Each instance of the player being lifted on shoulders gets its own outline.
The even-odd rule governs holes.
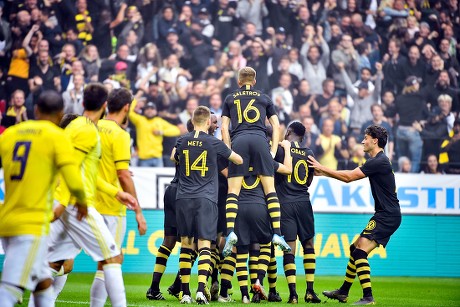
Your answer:
[[[222,116],[222,136],[225,144],[241,155],[244,161],[242,165],[229,164],[228,179],[228,192],[226,204],[227,238],[223,253],[225,257],[231,253],[232,247],[237,243],[238,239],[234,231],[234,225],[238,210],[238,200],[244,176],[248,175],[248,168],[252,165],[254,174],[260,177],[271,218],[279,220],[273,226],[274,233],[272,242],[283,250],[289,250],[290,248],[281,236],[279,219],[280,215],[279,203],[274,184],[274,176],[273,161],[279,141],[279,122],[274,105],[269,97],[254,88],[256,81],[256,71],[250,67],[246,67],[239,70],[238,75],[238,82],[239,88],[226,97],[223,107]],[[267,117],[273,128],[271,149],[267,140],[265,122]],[[230,123],[233,127],[230,135]]]

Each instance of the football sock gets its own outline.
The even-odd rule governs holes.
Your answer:
[[[230,192],[227,196],[226,203],[226,214],[227,234],[228,234],[233,231],[234,231],[234,226],[238,210],[238,195],[231,193]]]
[[[164,245],[161,245],[158,250],[156,255],[156,259],[153,273],[151,287],[149,287],[155,291],[160,291],[160,281],[165,270],[168,259],[171,253],[171,250]]]
[[[180,250],[180,257],[179,264],[181,279],[181,288],[183,292],[183,295],[191,295],[189,287],[191,270],[192,264],[191,257],[192,259],[192,253],[196,253],[194,251],[188,248],[183,248],[183,246]]]
[[[198,292],[203,292],[204,294],[204,287],[206,283],[209,271],[211,260],[211,251],[209,247],[204,247],[199,250],[198,272]]]
[[[221,271],[221,281],[220,294],[223,298],[228,296],[228,294],[227,290],[231,288],[231,283],[233,275],[235,270],[236,264],[236,254],[232,252],[232,254],[224,259],[224,260]]]
[[[259,249],[251,249],[249,252],[249,273],[250,277],[251,285],[254,285],[257,279],[258,269],[258,263],[259,253],[260,253]]]
[[[271,242],[267,244],[260,244],[260,252],[258,260],[258,278],[261,284],[263,284],[263,280],[265,276],[270,262],[271,254]]]
[[[8,285],[4,283],[0,283],[0,302],[2,302],[2,306],[7,307],[13,307],[23,295],[23,290],[20,289],[16,287]]]
[[[314,278],[315,274],[316,264],[316,259],[315,252],[314,248],[304,248],[303,263],[306,279],[307,286],[307,290],[313,291]]]
[[[53,295],[55,301],[59,295],[62,291],[66,283],[68,276],[68,274],[63,274],[65,275],[58,275],[54,277],[53,286],[54,290]]]
[[[33,293],[35,306],[38,307],[49,307],[54,306],[54,293],[53,286],[51,286],[43,290],[37,291]]]
[[[356,276],[356,269],[355,260],[353,254],[356,248],[353,244],[351,245],[350,246],[350,252],[349,261],[347,265],[345,277],[344,281],[341,287],[340,288],[340,293],[343,294],[348,294],[352,284]]]
[[[367,258],[368,254],[363,250],[359,249],[354,249],[353,255],[355,260],[356,270],[359,280],[363,290],[363,297],[367,297],[372,296],[372,292],[370,274],[370,268],[369,263]]]
[[[238,282],[242,296],[248,295],[248,275],[247,266],[248,254],[247,252],[245,253],[239,253],[237,254],[236,267],[236,271]]]
[[[105,283],[107,292],[113,307],[126,306],[127,302],[126,301],[126,294],[123,279],[121,268],[121,264],[115,263],[112,263],[103,265],[103,269],[105,277]]]
[[[291,254],[285,253],[283,257],[283,262],[284,270],[287,281],[290,294],[290,296],[296,295],[296,271],[295,258],[293,254]]]
[[[271,252],[271,256],[270,261],[267,272],[268,279],[270,292],[276,293],[277,272],[277,264],[275,256],[275,252],[273,244],[272,243]]]
[[[95,275],[94,278],[91,288],[90,293],[90,306],[95,307],[102,307],[104,306],[107,299],[108,294],[106,288],[104,275],[104,271],[100,270],[98,270]]]
[[[266,202],[268,207],[268,211],[271,219],[272,228],[274,233],[281,236],[280,223],[280,216],[281,218],[279,199],[278,201],[277,193],[273,192],[266,195]]]
[[[208,280],[210,276],[212,277],[212,281],[214,281],[214,277],[213,276],[215,271],[217,271],[218,254],[218,253],[214,247],[211,251],[211,255],[209,271],[207,276]]]

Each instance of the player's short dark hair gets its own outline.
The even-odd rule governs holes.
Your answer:
[[[187,131],[190,132],[194,131],[194,126],[191,119],[189,119],[186,124]]]
[[[46,90],[40,94],[35,104],[40,112],[44,114],[54,114],[62,111],[64,107],[64,103],[62,97],[57,91],[51,90]]]
[[[133,97],[131,93],[128,89],[124,88],[121,88],[117,89],[113,89],[108,96],[107,100],[107,104],[108,110],[111,113],[116,113],[120,111],[124,106],[131,103],[133,99]]]
[[[210,109],[204,106],[198,106],[196,110],[193,113],[192,121],[194,125],[198,124],[202,124],[206,122],[209,118],[210,120]]]
[[[388,134],[387,130],[383,127],[375,125],[369,125],[365,130],[365,135],[369,135],[373,138],[377,138],[378,140],[378,145],[380,148],[384,148],[386,146],[388,138]]]
[[[290,128],[292,132],[297,136],[301,138],[303,138],[305,134],[306,129],[302,123],[298,121],[293,121],[288,127],[289,130]]]
[[[69,114],[65,114],[61,120],[59,126],[64,129],[75,119],[79,117],[79,115],[74,113],[67,113]]]
[[[83,96],[84,106],[85,110],[92,111],[97,111],[101,109],[101,108],[107,100],[108,94],[107,88],[101,83],[96,82],[92,82],[87,85],[84,90]]]

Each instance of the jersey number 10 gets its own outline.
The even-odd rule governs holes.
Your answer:
[[[290,184],[292,181],[292,175],[293,175],[295,180],[298,184],[303,185],[307,183],[308,173],[308,166],[306,161],[304,160],[298,160],[294,167],[292,174],[287,176],[289,177],[287,179]],[[305,176],[302,180],[300,177],[299,172],[299,168],[303,165],[305,169]]]
[[[12,158],[14,162],[19,162],[20,164],[20,170],[19,174],[9,176],[11,180],[22,180],[25,170],[30,150],[31,145],[31,141],[22,141],[16,143],[13,152],[13,156]]]

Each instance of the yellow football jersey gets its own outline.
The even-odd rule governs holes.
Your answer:
[[[101,150],[100,139],[97,127],[91,120],[84,116],[80,116],[74,120],[66,127],[65,132],[70,138],[72,144],[75,150],[79,151],[85,154],[85,156],[80,165],[81,174],[83,179],[85,193],[87,198],[87,203],[88,207],[94,207],[96,200],[97,179],[99,162],[101,155]],[[62,205],[72,204],[76,203],[74,197],[70,198],[70,194],[63,180],[60,180],[59,185],[54,196]]]
[[[0,153],[3,165],[6,194],[4,204],[0,206],[0,236],[35,235],[47,235],[49,228],[49,223],[52,217],[52,204],[55,179],[59,168],[65,165],[74,163],[74,151],[68,136],[56,125],[48,121],[27,121],[8,128],[0,137]]]
[[[98,123],[99,134],[101,140],[102,156],[99,166],[99,171],[98,175],[107,182],[112,185],[117,187],[122,191],[117,174],[117,170],[127,170],[129,167],[129,163],[131,158],[130,143],[130,135],[118,125],[115,121],[109,120],[100,120]],[[114,198],[104,193],[98,192],[96,202],[96,208],[98,212],[105,215],[124,216],[126,215],[126,207]]]

